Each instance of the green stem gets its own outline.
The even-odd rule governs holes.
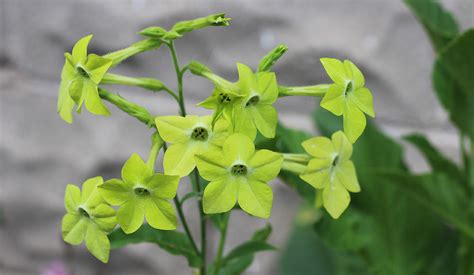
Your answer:
[[[302,174],[305,171],[306,167],[306,166],[300,163],[289,161],[284,160],[282,166],[281,170],[288,171],[294,173],[298,175]]]
[[[186,111],[184,102],[183,87],[183,78],[184,72],[187,70],[187,66],[182,69],[180,67],[179,62],[173,40],[167,44],[167,45],[170,50],[170,52],[173,62],[177,78],[178,88],[178,95],[180,110],[182,116],[186,116]],[[201,275],[204,275],[206,272],[206,248],[207,244],[206,231],[207,226],[206,225],[207,221],[204,214],[203,209],[202,199],[198,199],[198,204],[200,219],[201,241],[201,249],[202,265],[200,269]],[[201,194],[200,178],[198,170],[194,168],[195,184],[195,191]]]
[[[128,47],[105,55],[102,57],[108,58],[112,60],[112,67],[114,67],[121,63],[124,60],[139,53],[155,49],[157,49],[161,46],[162,42],[156,39],[148,38],[135,43]]]
[[[296,162],[303,164],[307,164],[311,158],[309,155],[305,154],[293,154],[287,153],[289,154],[282,154],[285,161],[289,161]]]
[[[318,84],[320,85],[292,87],[280,86],[279,87],[279,97],[292,96],[308,96],[323,97],[326,93],[329,88],[330,84]]]
[[[155,132],[152,136],[152,147],[150,151],[148,159],[146,163],[147,165],[154,174],[155,168],[156,159],[161,148],[164,144],[163,140],[161,138],[157,132]]]
[[[224,214],[224,224],[222,229],[221,230],[220,238],[219,243],[216,260],[215,263],[214,275],[217,275],[219,271],[223,255],[227,232],[228,224],[231,212],[229,212]]]

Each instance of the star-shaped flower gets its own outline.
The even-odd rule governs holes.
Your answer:
[[[157,117],[155,121],[158,131],[163,140],[172,144],[166,151],[164,155],[164,170],[165,174],[172,175],[186,176],[195,168],[196,164],[194,156],[205,152],[220,149],[224,141],[229,134],[227,121],[223,120],[217,121],[216,125],[212,129],[212,116],[189,116],[184,117],[176,116],[167,116]]]
[[[65,63],[61,75],[61,81],[59,91],[57,110],[63,120],[69,123],[73,122],[72,112],[76,103],[77,105],[77,112],[80,113],[83,103],[91,113],[99,115],[110,115],[110,112],[100,99],[98,92],[98,85],[109,68],[112,64],[112,60],[93,54],[87,54],[87,47],[93,35],[89,35],[79,40],[74,46],[71,54],[65,52]]]
[[[137,154],[133,154],[126,162],[121,170],[122,179],[112,179],[99,186],[102,196],[109,204],[113,205],[120,206],[117,212],[117,219],[120,226],[125,233],[129,234],[134,232],[140,228],[145,218],[152,227],[163,230],[175,230],[177,224],[175,212],[173,207],[168,201],[176,196],[179,181],[179,177],[160,174],[154,174],[141,158]]]
[[[265,137],[270,138],[274,137],[278,119],[277,111],[272,105],[278,98],[278,87],[275,74],[272,72],[259,72],[254,74],[250,68],[242,63],[237,64],[239,79],[238,84],[240,88],[240,93],[243,98],[240,104],[234,108],[233,121],[234,131],[243,133],[254,139],[258,130]]]
[[[350,158],[352,154],[352,145],[341,130],[332,135],[331,139],[324,137],[317,137],[304,141],[302,144],[307,153],[314,157],[310,160],[306,169],[300,176],[305,181],[317,189],[323,189],[322,198],[324,206],[331,216],[336,219],[341,215],[348,206],[350,202],[350,196],[348,191],[353,192],[360,192],[360,188],[357,177],[354,165]]]
[[[329,88],[326,94],[320,103],[322,107],[328,110],[338,116],[343,115],[343,123],[344,131],[350,141],[354,143],[365,129],[366,121],[365,113],[371,117],[375,117],[372,95],[369,89],[365,87],[365,80],[363,75],[359,69],[349,60],[340,61],[332,58],[322,58],[321,62],[329,76],[334,82]]]
[[[280,171],[283,160],[282,155],[268,150],[261,150],[255,151],[255,146],[251,139],[246,135],[239,133],[234,133],[225,140],[222,150],[209,151],[201,155],[196,155],[197,166],[202,177],[210,182],[205,188],[203,196],[203,204],[204,212],[208,214],[219,213],[230,211],[237,203],[244,211],[257,217],[268,218],[271,212],[273,196],[272,190],[267,182],[274,179]]]
[[[85,239],[87,249],[96,257],[101,261],[105,263],[109,260],[110,243],[107,234],[113,230],[117,223],[115,215],[115,211],[111,206],[107,205],[100,195],[96,187],[104,182],[101,177],[96,177],[87,180],[83,183],[82,194],[80,189],[76,185],[68,184],[66,188],[65,199],[65,207],[67,212],[62,221],[62,235],[65,242],[74,245],[79,245]]]

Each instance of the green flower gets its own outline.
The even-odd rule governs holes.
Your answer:
[[[164,155],[164,168],[165,174],[184,176],[189,174],[195,168],[196,164],[194,156],[205,152],[220,149],[224,141],[228,135],[228,123],[224,120],[218,120],[214,128],[211,127],[212,116],[188,116],[184,117],[176,116],[164,116],[155,118],[155,122],[159,133],[163,140],[172,144],[166,151]]]
[[[341,130],[332,135],[331,139],[324,137],[317,137],[304,141],[302,144],[307,153],[314,157],[310,160],[306,169],[300,176],[305,181],[317,189],[323,189],[322,194],[322,200],[325,208],[333,218],[337,219],[344,211],[348,206],[350,202],[350,196],[348,191],[353,192],[360,192],[360,188],[357,177],[354,165],[350,158],[352,154],[352,145]]]
[[[243,98],[240,104],[234,108],[233,117],[233,121],[234,131],[246,134],[252,139],[254,139],[258,129],[266,138],[274,138],[278,119],[277,111],[272,105],[278,98],[278,86],[274,72],[261,72],[254,74],[250,68],[243,64],[237,63],[239,78],[238,84],[240,89],[240,93]]]
[[[98,85],[109,68],[112,64],[112,60],[93,54],[87,54],[87,47],[93,35],[89,35],[79,40],[74,46],[72,51],[72,55],[69,53],[65,53],[65,63],[61,75],[61,81],[59,91],[57,111],[62,119],[69,123],[73,122],[72,112],[76,103],[77,105],[77,112],[80,113],[82,108],[82,104],[85,103],[86,108],[93,114],[109,116],[110,112],[100,99],[98,92]]]
[[[176,196],[179,180],[179,176],[171,176],[160,174],[154,174],[151,170],[137,154],[133,154],[126,162],[123,167],[121,172],[122,180],[118,179],[112,179],[99,186],[102,195],[107,202],[112,205],[120,206],[117,212],[117,219],[120,226],[125,233],[129,234],[134,232],[140,228],[145,218],[152,227],[163,230],[175,230],[177,223],[174,208],[168,201]]]
[[[107,234],[112,231],[117,224],[115,215],[115,211],[111,206],[107,205],[100,195],[96,187],[103,182],[102,177],[97,177],[86,180],[83,184],[82,193],[80,189],[76,186],[71,184],[67,184],[64,203],[67,212],[62,221],[62,236],[65,242],[74,245],[79,245],[85,239],[87,249],[97,258],[104,263],[108,262],[110,247],[110,243]]]
[[[354,143],[365,129],[366,123],[365,113],[371,117],[375,117],[372,95],[369,89],[365,88],[365,80],[360,70],[349,60],[344,60],[344,63],[336,59],[330,58],[322,58],[321,62],[329,76],[334,82],[329,88],[321,102],[321,106],[338,116],[343,115],[343,123],[344,131],[350,141]]]
[[[222,150],[217,150],[209,151],[201,155],[196,155],[196,160],[197,166],[202,177],[211,182],[205,187],[203,198],[203,204],[204,212],[208,214],[227,212],[233,208],[237,202],[244,211],[257,217],[268,218],[270,215],[272,206],[273,194],[271,189],[267,182],[275,178],[280,171],[283,160],[282,155],[268,150],[260,150],[256,151],[252,140],[247,136],[240,133],[237,133],[230,136],[225,140]]]

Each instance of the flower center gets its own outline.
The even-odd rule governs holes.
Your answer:
[[[336,156],[333,160],[332,165],[333,167],[337,166],[337,165],[339,161],[339,156]]]
[[[77,66],[76,69],[77,72],[83,77],[89,78],[89,75],[85,69],[80,66]]]
[[[346,97],[348,93],[351,92],[352,92],[353,86],[352,81],[349,81],[346,86],[344,94]]]
[[[231,99],[229,95],[225,93],[221,92],[218,97],[219,102],[222,103],[227,104],[225,103],[230,103],[231,101]]]
[[[90,216],[88,212],[84,209],[80,207],[79,206],[78,210],[81,215],[85,217],[90,218]]]
[[[193,129],[191,136],[192,139],[199,141],[205,141],[208,139],[209,135],[208,130],[202,127],[197,127]]]
[[[134,189],[135,194],[141,196],[145,196],[150,194],[149,190],[145,189],[147,188],[138,187]]]
[[[247,173],[247,167],[245,165],[239,164],[237,164],[232,166],[231,173],[235,175],[246,175]]]
[[[248,101],[247,100],[246,107],[253,106],[257,105],[259,101],[259,96],[255,95],[256,96],[252,96]]]

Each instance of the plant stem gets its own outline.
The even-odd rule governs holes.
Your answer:
[[[183,87],[183,75],[187,68],[187,66],[182,69],[180,67],[179,62],[174,45],[174,41],[170,41],[167,45],[170,50],[170,52],[173,62],[177,78],[178,90],[178,96],[179,102],[180,112],[183,117],[186,116],[186,111],[184,102]],[[206,222],[205,216],[203,210],[202,199],[198,199],[198,204],[200,219],[201,241],[201,251],[202,265],[200,269],[200,274],[203,275],[206,273],[206,242],[207,244],[206,235]],[[195,182],[195,191],[199,193],[201,192],[200,179],[199,173],[197,169],[194,170]]]
[[[231,212],[229,212],[224,214],[224,224],[222,230],[221,228],[221,233],[219,243],[217,255],[215,263],[214,275],[217,275],[219,271],[223,254],[224,250],[228,225],[229,220]]]

